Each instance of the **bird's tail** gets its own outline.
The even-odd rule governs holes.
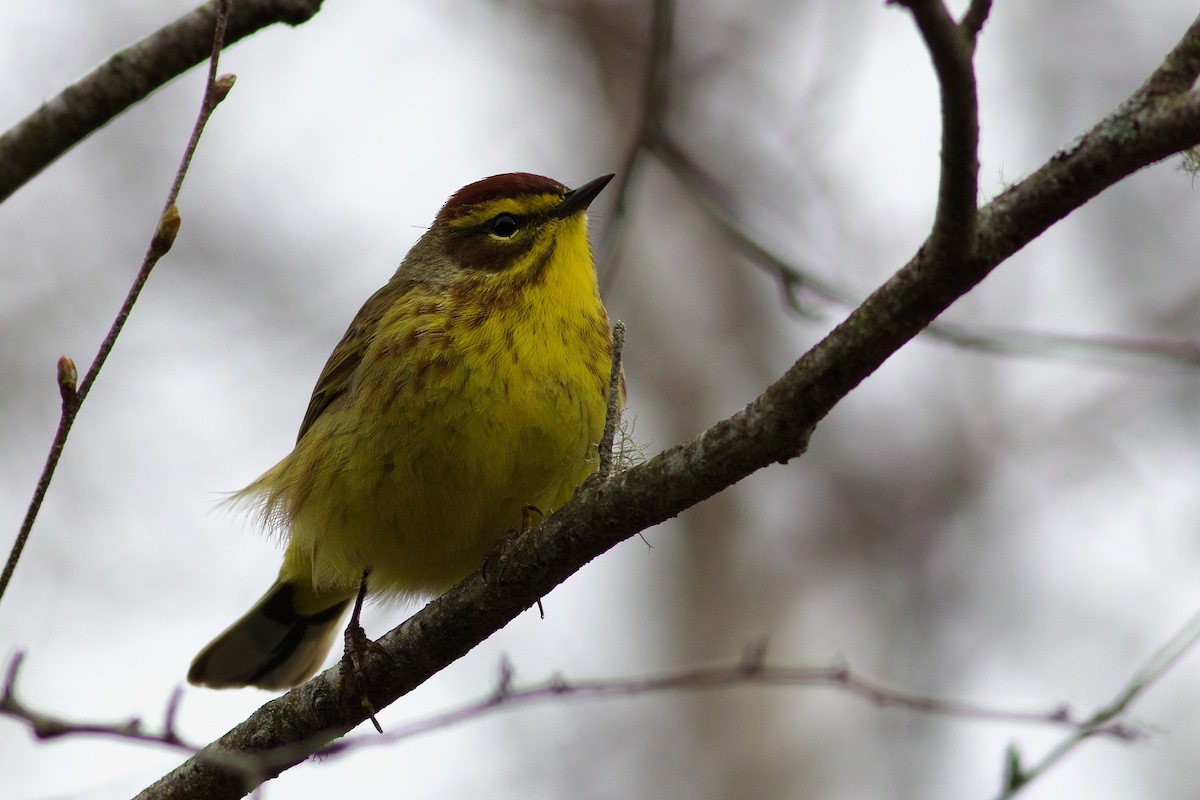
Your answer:
[[[308,587],[281,577],[247,613],[205,647],[194,659],[187,676],[191,684],[213,688],[230,688],[248,686],[276,690],[292,687],[310,678],[322,664],[338,632],[341,620],[353,597],[317,595]]]

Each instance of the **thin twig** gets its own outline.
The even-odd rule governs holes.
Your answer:
[[[767,267],[780,282],[786,300],[793,309],[806,315],[811,312],[800,303],[799,290],[803,289],[822,300],[836,303],[847,308],[855,307],[864,298],[820,277],[816,271],[799,267],[770,250],[748,231],[720,199],[720,192],[715,180],[702,169],[672,137],[665,136],[653,144],[653,151],[656,157],[686,189],[688,193],[734,242],[735,248],[752,262]]]
[[[211,0],[116,54],[0,136],[0,198],[1,202],[84,138],[163,85],[209,57],[219,0]],[[224,41],[229,45],[267,26],[280,22],[295,26],[305,22],[319,11],[323,0],[238,0],[235,10],[226,13],[227,29]]]
[[[933,696],[891,687],[856,672],[847,664],[808,667],[767,665],[762,647],[751,647],[739,661],[730,664],[675,671],[650,677],[571,680],[556,675],[541,683],[523,687],[514,687],[512,667],[505,660],[501,665],[495,687],[486,696],[453,709],[391,729],[382,735],[346,739],[319,748],[314,755],[333,756],[374,744],[387,744],[442,730],[504,707],[519,707],[557,698],[587,699],[629,697],[678,691],[707,691],[740,687],[823,687],[841,690],[881,708],[900,709],[923,714],[981,722],[1046,726],[1127,740],[1146,737],[1144,730],[1115,722],[1116,713],[1100,724],[1093,718],[1078,721],[1064,704],[1045,711],[1011,710]],[[157,744],[193,753],[198,749],[182,741],[175,731],[174,722],[181,692],[175,691],[168,702],[161,733],[149,732],[138,719],[112,724],[75,722],[36,712],[16,697],[16,678],[24,654],[17,654],[10,663],[0,700],[0,713],[25,722],[38,738],[55,738],[73,735],[103,736],[135,742]],[[289,748],[277,752],[269,751],[246,757],[222,759],[223,763],[251,773],[294,758]]]
[[[611,476],[614,459],[613,449],[616,431],[620,416],[622,401],[622,357],[625,340],[625,324],[618,319],[613,325],[611,367],[607,398],[606,416],[602,437],[598,445],[599,463],[597,473],[602,480]]]
[[[185,176],[205,125],[218,104],[226,97],[234,82],[233,75],[217,76],[218,57],[222,48],[232,0],[220,0],[212,41],[208,75],[201,108],[142,264],[96,355],[83,379],[74,385],[74,363],[65,356],[60,360],[58,369],[60,393],[63,399],[60,420],[32,498],[0,578],[0,601],[8,587],[41,507],[75,419],[125,324],[153,268],[172,246],[180,225],[180,216],[175,204]]]
[[[673,51],[675,0],[654,0],[650,28],[650,45],[643,85],[638,127],[621,166],[617,170],[617,185],[615,189],[615,200],[605,226],[599,250],[599,262],[597,270],[601,289],[607,291],[615,280],[619,259],[620,244],[628,221],[630,200],[633,185],[643,165],[647,147],[659,138],[663,127],[667,103],[668,69]]]
[[[676,691],[703,691],[741,687],[826,687],[842,690],[881,708],[895,708],[923,714],[982,722],[1033,725],[1082,730],[1091,720],[1076,720],[1067,706],[1060,705],[1048,711],[1018,711],[935,697],[894,688],[855,672],[847,665],[804,667],[774,666],[761,662],[761,650],[758,657],[745,658],[734,664],[700,668],[647,677],[571,681],[558,676],[524,688],[513,688],[511,667],[503,663],[496,688],[485,697],[451,710],[390,729],[384,736],[356,737],[340,740],[319,751],[321,756],[339,755],[366,746],[392,743],[469,721],[502,707],[516,707],[556,698],[586,699],[628,697]],[[1091,735],[1108,736],[1123,740],[1138,739],[1147,735],[1142,729],[1111,722],[1092,730]]]
[[[988,329],[938,320],[931,324],[925,332],[931,337],[953,345],[995,355],[1067,359],[1111,366],[1123,366],[1128,359],[1190,369],[1200,368],[1200,343],[1184,340],[1146,339],[1108,334],[1087,335],[1000,329]]]
[[[1200,342],[1145,339],[1109,334],[1090,335],[983,328],[939,320],[931,323],[921,334],[952,345],[994,355],[1079,360],[1108,365],[1131,359],[1190,369],[1200,368]],[[849,309],[857,306],[864,298],[849,289],[822,277],[819,270],[798,265],[766,246],[720,200],[721,193],[710,176],[671,138],[665,137],[654,144],[653,153],[732,242],[736,250],[749,261],[761,267],[778,280],[785,301],[791,309],[806,317],[818,316],[818,311],[804,300],[810,298]]]
[[[1116,719],[1125,714],[1134,702],[1187,654],[1200,640],[1200,612],[1196,612],[1183,627],[1151,656],[1115,698],[1077,726],[1075,731],[1052,749],[1035,765],[1027,769],[1021,766],[1019,755],[1015,747],[1009,749],[1006,759],[1004,786],[997,800],[1009,800],[1055,765],[1087,739],[1102,733],[1109,733]]]
[[[182,741],[175,731],[174,725],[179,696],[178,691],[173,694],[165,712],[163,729],[159,732],[148,731],[138,717],[119,723],[93,723],[73,721],[35,711],[20,700],[17,695],[17,679],[24,657],[24,653],[19,652],[14,655],[7,668],[3,688],[0,694],[0,713],[25,722],[34,736],[42,740],[78,735],[106,737],[149,744],[164,745],[184,752],[195,753],[197,748]]]

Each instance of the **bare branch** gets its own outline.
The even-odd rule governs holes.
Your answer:
[[[170,249],[180,226],[180,215],[175,204],[185,176],[205,125],[218,104],[226,97],[233,84],[233,76],[217,76],[218,57],[222,48],[232,0],[219,0],[218,11],[210,41],[210,66],[201,108],[143,261],[130,289],[85,376],[75,387],[75,363],[65,356],[58,361],[58,380],[62,402],[60,421],[25,516],[0,578],[0,601],[7,589],[41,507],[75,419],[125,324],[153,268]]]
[[[1116,719],[1125,714],[1134,702],[1187,654],[1200,640],[1200,612],[1198,612],[1143,665],[1112,702],[1097,711],[1080,725],[1077,730],[1052,749],[1036,764],[1028,769],[1021,767],[1019,754],[1015,747],[1010,749],[1006,759],[1004,786],[997,800],[1007,800],[1013,797],[1075,749],[1085,740],[1107,730]]]
[[[186,752],[195,752],[195,748],[184,743],[175,732],[174,724],[179,692],[174,693],[168,706],[161,732],[148,731],[141,721],[135,718],[119,723],[87,723],[68,720],[34,711],[17,697],[17,678],[25,654],[17,652],[9,663],[0,697],[0,713],[25,722],[35,737],[42,739],[51,739],[71,735],[101,736],[146,743],[163,745]]]
[[[894,0],[911,11],[931,56],[940,87],[942,124],[940,185],[934,224],[928,243],[937,259],[971,257],[978,199],[978,146],[979,134],[976,86],[973,64],[974,34],[956,24],[941,0]]]
[[[314,754],[325,758],[344,754],[369,746],[386,745],[467,722],[504,707],[519,707],[549,700],[629,697],[678,691],[706,691],[743,687],[823,687],[841,690],[881,708],[893,708],[924,714],[985,722],[1046,726],[1071,729],[1074,733],[1130,740],[1147,736],[1143,730],[1115,721],[1118,711],[1099,724],[1094,717],[1078,721],[1064,703],[1046,711],[1013,710],[942,698],[891,687],[855,672],[848,664],[809,667],[768,665],[763,648],[753,647],[736,663],[677,671],[656,676],[571,681],[558,676],[528,687],[514,687],[512,665],[502,662],[494,690],[477,701],[390,729],[385,734],[345,739],[320,747]],[[175,718],[182,692],[177,689],[168,701],[161,732],[150,732],[138,718],[118,723],[86,723],[67,720],[35,711],[17,698],[16,679],[24,654],[17,654],[10,663],[0,700],[0,713],[26,723],[37,738],[48,739],[72,735],[108,737],[137,743],[162,745],[193,754],[198,749],[182,741],[175,731]],[[249,777],[295,756],[289,748],[246,756],[228,754],[221,763]]]
[[[733,242],[737,250],[753,262],[765,267],[778,278],[786,300],[794,310],[809,315],[810,311],[803,306],[798,297],[800,290],[804,290],[825,301],[833,302],[848,308],[856,306],[863,298],[820,277],[817,273],[794,264],[773,252],[763,244],[740,223],[721,201],[715,182],[678,144],[672,137],[664,136],[653,144],[653,152],[660,162],[687,188],[690,197],[694,198]]]
[[[654,0],[650,30],[650,46],[644,79],[638,126],[623,163],[617,170],[615,198],[599,247],[600,261],[597,271],[602,289],[607,289],[615,279],[617,269],[619,245],[627,223],[630,194],[635,180],[640,171],[647,148],[660,137],[667,105],[668,69],[673,51],[675,0]]]
[[[987,329],[939,320],[929,325],[925,333],[932,337],[953,345],[996,355],[1068,359],[1108,365],[1118,365],[1131,359],[1172,367],[1192,369],[1200,368],[1200,342],[1184,340],[1172,341],[1105,334],[1081,335],[1002,329]]]
[[[583,699],[626,697],[675,691],[703,691],[741,687],[824,687],[842,690],[881,708],[894,708],[925,714],[985,722],[1047,726],[1082,731],[1092,720],[1077,720],[1065,704],[1046,711],[1023,711],[998,708],[930,696],[891,687],[857,673],[847,665],[805,667],[766,665],[759,654],[729,665],[705,667],[648,677],[571,681],[558,676],[525,688],[513,688],[511,666],[503,663],[495,690],[472,703],[388,730],[382,737],[376,735],[339,740],[320,751],[321,756],[341,755],[365,746],[385,745],[469,721],[500,708],[522,706],[551,699],[568,698]],[[1123,740],[1137,739],[1148,735],[1140,729],[1111,721],[1100,728],[1091,729],[1091,735],[1109,736]]]
[[[1147,339],[1107,334],[1089,335],[1027,331],[1012,329],[988,329],[936,319],[921,334],[952,345],[997,355],[1085,360],[1095,363],[1116,364],[1132,359],[1191,369],[1200,367],[1200,342]],[[668,135],[656,142],[652,150],[657,159],[675,176],[746,259],[766,270],[778,280],[786,302],[796,312],[809,317],[819,316],[818,310],[804,300],[810,298],[851,309],[864,299],[845,287],[823,278],[818,270],[796,264],[764,245],[720,200],[720,192],[709,175]]]
[[[219,0],[212,0],[118,53],[0,136],[0,203],[81,140],[172,79],[209,57]],[[239,0],[228,20],[227,43],[231,43],[278,21],[297,26],[319,12],[322,0]]]

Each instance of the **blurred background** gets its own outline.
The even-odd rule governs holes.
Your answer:
[[[652,36],[647,0],[422,3],[332,2],[303,27],[272,27],[230,48],[220,66],[239,81],[210,123],[179,202],[184,224],[173,251],[158,267],[80,417],[0,616],[0,659],[26,652],[19,692],[33,707],[83,721],[142,717],[157,726],[195,651],[258,598],[277,570],[278,546],[216,503],[287,453],[321,365],[363,300],[384,282],[448,195],[465,183],[500,171],[537,171],[573,185],[624,167],[638,128]],[[922,337],[891,359],[822,423],[805,458],[769,469],[597,560],[545,599],[546,620],[528,613],[379,717],[387,730],[487,695],[507,658],[518,682],[641,676],[736,660],[748,644],[766,641],[775,664],[846,664],[893,686],[1005,708],[1042,712],[1065,702],[1082,715],[1110,701],[1151,654],[1200,607],[1200,375],[1196,368],[1100,351],[1084,358],[1051,344],[1023,357],[989,355]],[[680,5],[658,113],[671,140],[704,174],[708,195],[753,239],[851,296],[864,296],[911,257],[929,229],[937,181],[937,86],[910,15],[876,0],[700,0]],[[599,700],[558,700],[494,714],[412,740],[296,768],[266,786],[264,797],[545,798],[992,798],[1009,743],[1032,762],[1064,736],[1063,730],[881,710],[836,689],[744,688]],[[58,420],[55,359],[67,353],[85,370],[127,289],[147,244],[200,101],[203,72],[196,68],[92,136],[0,207],[0,530],[8,551]],[[610,312],[629,326],[626,360],[634,438],[652,455],[742,408],[848,311],[804,290],[789,303],[776,276],[747,259],[669,163],[642,157],[617,237],[610,195],[592,213]],[[1046,233],[950,310],[946,319],[971,326],[1165,341],[1196,340],[1200,326],[1200,230],[1195,182],[1170,161],[1138,174]],[[1133,92],[1190,24],[1196,9],[1172,0],[998,3],[978,49],[983,200],[1031,171]],[[192,7],[192,2],[0,2],[0,129],[6,129],[105,58]],[[1193,798],[1200,731],[1200,655],[1169,672],[1134,708],[1154,738],[1138,743],[1091,740],[1028,790],[1027,798]],[[165,749],[85,738],[38,744],[16,721],[0,718],[0,792],[11,799],[128,797],[181,761]],[[272,696],[255,690],[220,692],[186,688],[178,713],[181,734],[207,743]],[[411,608],[370,607],[364,621],[372,636],[395,626]]]

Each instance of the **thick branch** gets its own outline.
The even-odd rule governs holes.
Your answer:
[[[217,0],[212,0],[115,55],[0,136],[0,203],[77,143],[162,85],[208,58],[216,16]],[[225,40],[230,44],[277,21],[298,26],[320,10],[322,0],[239,0],[234,5]]]
[[[1185,94],[1149,103],[1129,103],[1022,182],[982,209],[968,257],[937,257],[928,245],[748,407],[693,439],[602,482],[589,483],[558,513],[517,539],[504,551],[502,568],[474,575],[431,603],[380,640],[384,652],[367,651],[360,676],[373,708],[385,707],[473,648],[594,558],[642,530],[670,518],[771,463],[787,461],[803,452],[809,433],[836,403],[961,295],[1055,222],[1136,170],[1200,142],[1200,96]],[[361,698],[341,687],[339,670],[335,667],[264,707],[144,793],[140,797],[238,797],[360,723],[368,716]],[[233,755],[257,757],[253,775],[219,766]]]

